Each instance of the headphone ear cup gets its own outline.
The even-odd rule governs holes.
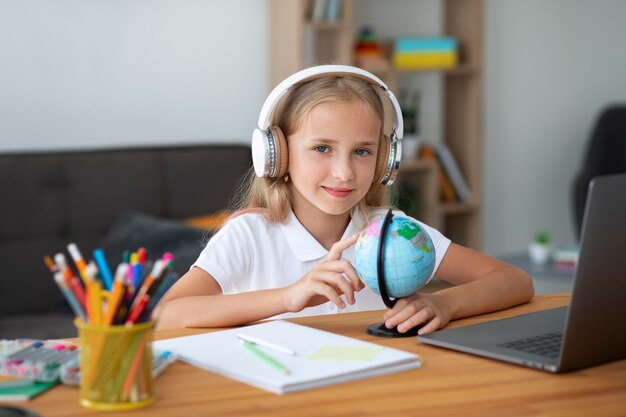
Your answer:
[[[381,138],[377,156],[376,164],[376,168],[372,184],[373,183],[380,183],[386,174],[390,149],[390,140],[388,136],[382,134]]]
[[[275,175],[272,176],[275,178],[280,178],[284,176],[287,172],[288,166],[288,151],[287,142],[284,134],[281,129],[277,126],[270,127],[270,129],[274,138],[276,155],[275,162],[276,170]]]
[[[251,150],[253,165],[257,177],[267,177],[271,172],[271,160],[272,156],[269,151],[273,148],[270,144],[271,139],[266,131],[265,131],[258,128],[254,130],[252,135]]]

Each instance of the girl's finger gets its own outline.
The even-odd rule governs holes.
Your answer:
[[[350,262],[343,260],[339,260],[337,261],[330,261],[319,264],[318,263],[318,267],[339,273],[344,274],[348,279],[352,286],[354,290],[361,290],[364,286],[354,268]]]
[[[404,309],[409,303],[412,299],[413,298],[402,298],[396,302],[396,303],[391,309],[386,311],[383,315],[383,320],[388,320],[392,318],[397,314],[404,310]],[[416,303],[416,310],[420,308],[418,306]]]
[[[351,283],[348,282],[341,273],[330,271],[320,271],[316,276],[317,279],[322,281],[326,284],[338,289],[339,293],[345,294],[347,299],[350,304],[354,304],[354,290],[352,287]]]
[[[427,334],[437,330],[442,326],[442,322],[440,318],[436,315],[433,319],[424,326],[418,330],[418,334],[421,335]]]
[[[348,278],[351,284],[354,291],[359,291],[363,289],[364,288],[364,284],[363,283],[358,276],[358,275],[354,269],[352,269],[345,272],[344,273]]]
[[[311,289],[315,293],[323,296],[334,303],[338,307],[342,309],[345,308],[345,304],[338,293],[329,285],[323,282],[319,281],[313,283]]]
[[[404,309],[392,318],[385,321],[386,328],[391,328],[399,326],[398,330],[402,332],[430,320],[433,316],[431,309],[427,307],[419,309],[416,313],[415,309],[410,307]]]
[[[359,235],[355,234],[343,240],[334,243],[325,259],[329,261],[337,260],[341,259],[342,252],[351,246],[355,244],[358,239]]]

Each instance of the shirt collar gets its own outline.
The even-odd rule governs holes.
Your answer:
[[[303,262],[321,259],[329,253],[309,232],[300,222],[291,210],[286,222],[281,224],[281,228],[289,246],[300,261]],[[351,219],[341,238],[342,240],[354,234],[360,233],[361,230],[356,227],[354,219]],[[344,252],[342,258],[353,259],[354,245]]]

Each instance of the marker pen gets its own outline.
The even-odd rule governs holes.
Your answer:
[[[53,274],[59,271],[59,269],[50,256],[46,255],[43,257],[44,262],[50,271]]]
[[[140,247],[137,252],[138,256],[138,261],[142,266],[146,263],[148,256],[147,257],[148,254],[146,249],[142,247]]]
[[[149,289],[156,285],[156,281],[161,275],[164,269],[163,261],[157,260],[154,265],[152,271],[144,281],[141,286],[137,291],[132,304],[131,305],[131,311],[135,308],[139,301],[144,295],[148,293]]]
[[[57,253],[54,258],[55,261],[66,282],[83,308],[84,310],[86,307],[86,300],[85,291],[80,281],[74,274],[68,265],[64,253]]]
[[[75,243],[70,243],[67,247],[69,253],[72,258],[81,277],[86,287],[88,280],[86,273],[86,263],[81,254],[78,247]]]
[[[105,255],[103,250],[98,248],[93,253],[94,259],[99,269],[102,276],[103,282],[105,289],[110,291],[112,286],[113,280]]]
[[[41,341],[37,341],[25,348],[16,352],[9,356],[8,357],[7,359],[12,359],[14,360],[21,359],[34,352],[41,348],[45,344]]]
[[[95,263],[91,262],[86,269],[85,274],[88,280],[87,292],[88,300],[88,304],[87,315],[91,324],[100,325],[102,321],[102,305],[101,284],[95,277],[97,270]]]
[[[54,279],[57,285],[68,302],[72,310],[76,316],[81,318],[86,324],[87,318],[83,307],[77,299],[74,294],[68,286],[60,272],[54,273]]]
[[[126,285],[124,281],[124,276],[128,267],[129,266],[123,263],[118,266],[109,299],[106,311],[103,318],[103,325],[110,325],[115,324],[115,319],[117,314],[124,299],[126,289]]]

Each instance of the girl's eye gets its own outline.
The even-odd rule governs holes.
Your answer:
[[[354,151],[357,156],[365,156],[371,153],[366,149],[358,149]]]
[[[328,146],[322,145],[314,147],[314,150],[321,153],[325,153],[329,152],[329,150]]]

